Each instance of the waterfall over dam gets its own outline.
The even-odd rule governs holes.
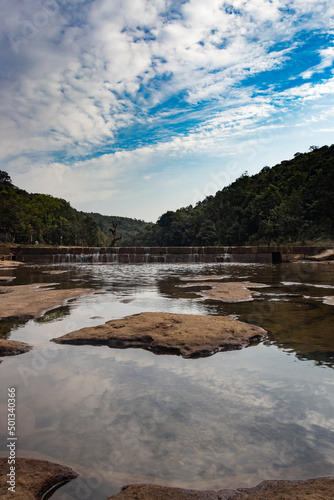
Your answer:
[[[131,264],[146,263],[216,263],[232,262],[243,263],[280,263],[303,259],[309,259],[327,249],[323,247],[289,246],[241,246],[219,247],[43,247],[38,245],[29,247],[11,247],[10,252],[13,260],[36,264],[85,263]]]

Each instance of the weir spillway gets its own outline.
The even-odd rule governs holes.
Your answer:
[[[153,263],[222,263],[226,262],[247,263],[279,263],[305,259],[310,259],[329,247],[299,246],[241,246],[219,247],[45,247],[36,245],[29,247],[13,247],[7,250],[12,260],[38,264],[87,263],[124,264]]]

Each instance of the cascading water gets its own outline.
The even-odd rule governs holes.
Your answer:
[[[15,248],[15,254],[18,260],[29,263],[52,263],[56,264],[67,263],[108,263],[112,264],[135,263],[183,263],[187,262],[194,263],[255,262],[272,264],[274,257],[278,260],[274,263],[287,262],[300,258],[300,255],[313,255],[320,250],[310,247],[191,247],[39,247],[30,247]]]
[[[231,262],[232,258],[230,254],[228,253],[229,249],[229,247],[224,247],[223,263],[224,262]]]

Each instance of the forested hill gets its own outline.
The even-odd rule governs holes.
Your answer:
[[[82,212],[83,215],[91,217],[98,225],[101,230],[106,234],[108,234],[117,239],[116,243],[118,247],[119,246],[128,246],[132,244],[132,240],[149,225],[146,221],[126,217],[102,215],[98,213],[86,213]],[[116,225],[116,232],[114,237],[113,233],[115,229]]]
[[[196,246],[217,245],[221,246],[234,245],[301,243],[309,241],[334,239],[334,145],[319,148],[311,147],[309,153],[296,153],[293,159],[281,163],[273,167],[264,167],[258,174],[251,176],[244,174],[229,186],[195,205],[164,213],[155,224],[148,225],[145,230],[132,241],[135,246]]]
[[[126,218],[112,217],[105,217],[98,214],[86,214],[78,211],[71,207],[70,203],[62,199],[42,194],[31,194],[13,185],[7,172],[0,170],[0,243],[34,244],[37,240],[38,244],[77,246],[107,246],[115,243],[119,245],[126,244],[127,239],[134,236],[145,224],[144,222]],[[115,234],[113,232],[115,227],[113,223],[117,225]]]
[[[69,245],[106,246],[115,244],[121,246],[192,246],[300,243],[321,240],[334,240],[334,145],[314,148],[309,153],[296,153],[293,159],[281,163],[271,168],[265,167],[257,174],[252,176],[244,175],[222,190],[200,202],[194,207],[190,206],[163,214],[155,225],[131,218],[103,216],[95,213],[89,214],[77,211],[65,200],[42,194],[31,194],[13,185],[8,174],[0,169],[0,241],[23,244],[39,243],[57,245]]]

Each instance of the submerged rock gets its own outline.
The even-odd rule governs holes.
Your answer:
[[[254,300],[254,296],[259,295],[259,292],[250,290],[250,288],[259,288],[268,287],[269,285],[259,283],[241,282],[201,282],[197,283],[187,283],[183,285],[176,285],[181,288],[194,287],[212,287],[208,290],[203,290],[196,293],[204,297],[204,298],[217,300],[229,303],[241,302]]]
[[[11,340],[1,339],[0,340],[0,357],[7,356],[11,356],[21,354],[29,351],[33,348],[32,347],[25,343]]]
[[[123,491],[109,498],[108,500],[193,500],[235,500],[239,499],[252,500],[306,500],[332,500],[334,497],[334,477],[325,477],[315,479],[295,481],[264,481],[255,487],[251,488],[240,488],[236,490],[202,491],[163,487],[155,485],[130,485],[123,488]]]
[[[93,290],[85,289],[49,289],[56,284],[37,284],[13,286],[7,286],[4,288],[0,288],[1,299],[0,304],[0,320],[19,319],[31,319],[42,316],[47,311],[65,304],[68,300],[94,292]]]
[[[122,319],[113,320],[98,326],[84,328],[51,340],[57,343],[66,344],[80,344],[103,345],[119,348],[130,348],[138,347],[158,353],[173,354],[180,355],[186,358],[209,356],[219,351],[240,349],[253,343],[257,343],[265,337],[266,333],[262,328],[239,321],[231,316],[213,316],[178,314],[155,312],[149,312],[128,316]]]
[[[0,458],[0,495],[1,499],[30,500],[41,500],[48,491],[58,485],[64,484],[72,479],[76,478],[78,475],[74,470],[68,467],[42,460],[19,458],[15,458],[15,475],[13,475],[15,486],[15,493],[7,489],[12,486],[6,482],[11,479],[8,475],[10,472],[10,466],[8,463],[8,458]]]

